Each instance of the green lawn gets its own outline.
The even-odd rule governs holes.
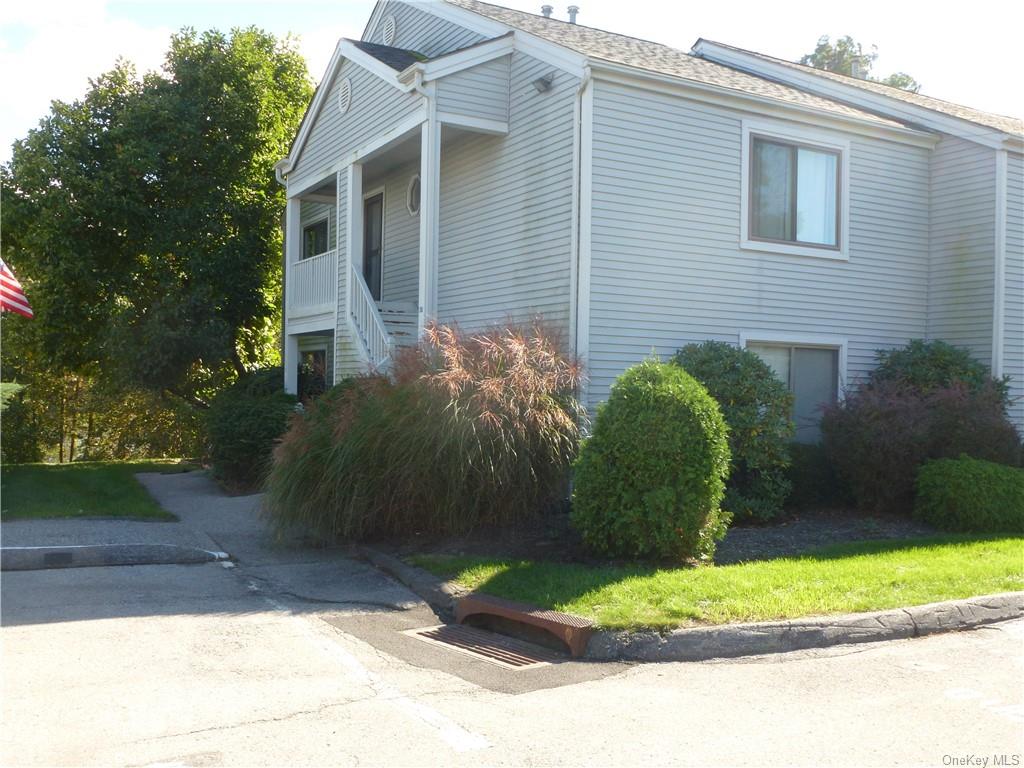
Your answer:
[[[1024,589],[1024,538],[946,536],[939,538],[902,541],[874,541],[828,547],[797,557],[721,566],[672,569],[645,567],[591,567],[582,565],[421,554],[410,562],[470,589],[591,618],[600,628],[673,628],[687,625],[769,620],[882,609]]]
[[[168,521],[178,519],[158,506],[133,475],[137,472],[174,472],[187,471],[195,466],[172,460],[138,462],[87,462],[59,465],[35,464],[7,465],[0,468],[0,503],[4,520],[70,517],[121,517]]]

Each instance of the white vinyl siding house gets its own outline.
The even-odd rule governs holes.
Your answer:
[[[360,41],[341,40],[290,154],[276,169],[288,191],[285,330],[286,385],[300,350],[331,344],[333,378],[387,367],[392,354],[433,319],[473,328],[538,314],[562,329],[589,373],[584,402],[594,408],[624,369],[653,353],[665,358],[686,344],[712,339],[748,347],[769,361],[794,393],[802,440],[816,438],[818,403],[832,401],[870,372],[877,352],[917,338],[940,338],[968,349],[997,373],[1011,376],[1014,421],[1024,428],[1024,193],[1024,123],[816,71],[703,40],[690,53],[472,0],[379,1]],[[382,192],[379,298],[367,285],[363,267],[368,200]],[[326,219],[328,251],[321,257],[302,259],[302,233]],[[414,184],[420,208],[410,208],[409,193]]]
[[[875,349],[895,346],[926,334],[928,267],[929,154],[926,148],[866,137],[849,139],[849,259],[757,251],[743,247],[741,232],[742,125],[750,116],[671,95],[598,81],[594,92],[593,219],[590,314],[590,404],[602,401],[618,373],[653,352],[665,357],[687,343],[713,339],[738,344],[741,335],[803,336],[808,344],[824,336],[838,336],[846,346],[846,369],[838,372],[841,387],[853,383],[873,366]],[[798,125],[792,125],[793,136],[809,135]],[[785,124],[774,124],[777,133],[785,133]]]

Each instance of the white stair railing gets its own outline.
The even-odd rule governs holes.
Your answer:
[[[391,354],[391,339],[385,327],[375,302],[360,272],[353,265],[350,272],[350,315],[353,326],[366,354],[368,362],[372,368],[378,369],[383,367]]]

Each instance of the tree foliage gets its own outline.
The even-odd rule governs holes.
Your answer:
[[[869,52],[865,52],[862,45],[849,36],[844,36],[833,42],[829,35],[820,37],[813,52],[802,57],[799,63],[827,71],[868,80],[916,93],[921,89],[920,83],[907,73],[898,72],[881,79],[872,77],[870,72],[878,56],[877,47],[872,45]]]
[[[28,287],[36,314],[32,348],[38,364],[55,376],[99,377],[126,390],[166,395],[203,405],[215,389],[241,372],[274,361],[278,355],[275,332],[280,313],[282,188],[274,181],[273,162],[285,155],[312,90],[305,63],[293,44],[253,28],[199,34],[187,28],[172,38],[163,71],[139,77],[125,61],[92,82],[85,98],[71,103],[55,102],[39,126],[14,145],[12,163],[2,169],[4,252]]]

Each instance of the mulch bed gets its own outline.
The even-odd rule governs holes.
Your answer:
[[[826,545],[867,540],[908,539],[936,535],[934,528],[903,517],[866,515],[846,510],[817,510],[808,512],[792,513],[783,519],[762,525],[744,524],[733,525],[718,546],[714,562],[724,564],[791,556]],[[418,534],[373,543],[401,557],[424,553],[570,562],[592,565],[607,565],[610,561],[597,558],[586,549],[570,522],[568,514],[563,511],[515,528],[486,528],[466,535],[442,537]]]

